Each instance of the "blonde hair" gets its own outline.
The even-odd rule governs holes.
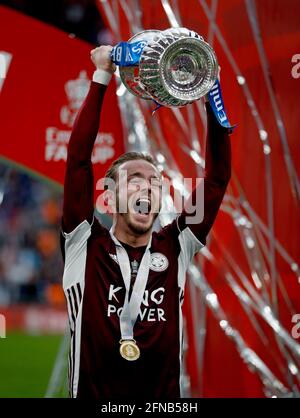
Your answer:
[[[105,179],[112,179],[116,181],[119,167],[124,163],[128,161],[135,160],[143,160],[148,162],[155,166],[157,169],[157,167],[156,163],[154,159],[151,155],[146,153],[138,152],[131,151],[123,154],[113,161],[111,165],[108,169],[105,175]],[[107,184],[107,182],[104,183]]]

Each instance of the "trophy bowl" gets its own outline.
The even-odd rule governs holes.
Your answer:
[[[144,99],[151,99],[162,105],[170,107],[171,106],[181,107],[198,100],[210,91],[216,81],[218,73],[218,64],[216,56],[213,49],[196,33],[185,28],[172,28],[164,31],[152,30],[143,31],[133,36],[128,42],[145,41],[138,65],[124,67],[120,67],[120,75],[123,82],[128,89],[134,94]]]
[[[197,100],[207,94],[214,84],[217,77],[218,65],[214,54],[211,47],[203,41],[196,38],[189,39],[183,38],[177,41],[166,49],[165,53],[161,57],[159,69],[163,85],[170,95],[181,100],[185,100],[192,101]]]

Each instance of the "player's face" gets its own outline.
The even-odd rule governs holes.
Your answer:
[[[155,166],[144,160],[132,160],[124,163],[119,167],[119,177],[117,181],[117,201],[118,215],[123,217],[128,227],[136,234],[142,234],[148,232],[151,228],[159,212],[161,205],[161,195],[162,181],[160,173]],[[126,211],[122,210],[126,207]]]

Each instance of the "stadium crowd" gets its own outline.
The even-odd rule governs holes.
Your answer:
[[[61,303],[60,286],[63,267],[59,244],[59,230],[62,198],[61,193],[50,186],[25,174],[1,165],[0,170],[2,181],[0,195],[2,202],[0,209],[0,306],[22,302]]]
[[[0,162],[0,306],[7,306],[18,303],[43,303],[60,305],[64,303],[64,299],[61,287],[63,264],[60,249],[59,234],[62,198],[62,193],[44,182],[22,172],[8,167]],[[0,3],[74,35],[94,45],[111,43],[110,33],[105,27],[94,0],[54,0],[42,2],[38,0],[0,0]]]

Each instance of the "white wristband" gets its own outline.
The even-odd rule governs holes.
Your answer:
[[[100,69],[98,69],[94,72],[93,77],[93,81],[104,85],[108,85],[111,79],[112,75],[111,73]]]

